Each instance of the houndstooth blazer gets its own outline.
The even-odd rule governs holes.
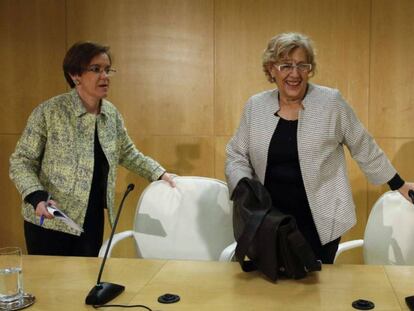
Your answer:
[[[304,108],[299,113],[297,136],[299,160],[302,176],[309,204],[320,239],[323,245],[341,236],[356,224],[355,206],[347,173],[345,156],[343,146],[347,146],[352,156],[371,183],[376,184],[383,184],[387,182],[396,174],[396,170],[356,116],[353,110],[345,101],[338,90],[313,84],[309,84],[307,93],[302,103]],[[275,112],[279,110],[278,90],[270,90],[252,96],[247,103],[238,129],[228,144],[226,149],[227,155],[225,173],[231,194],[239,180],[244,177],[255,178],[264,183],[270,141],[278,123],[279,117],[275,116]]]

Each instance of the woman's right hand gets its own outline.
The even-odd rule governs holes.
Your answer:
[[[48,212],[47,207],[48,202],[51,205],[56,206],[56,202],[52,200],[47,201],[49,202],[42,201],[38,203],[36,207],[35,214],[40,217],[42,216],[45,218],[50,219],[54,218],[54,216]]]
[[[160,179],[165,181],[168,182],[169,185],[174,188],[175,186],[176,188],[176,184],[173,178],[176,176],[171,174],[170,174],[166,172],[164,172],[164,173],[160,178]]]

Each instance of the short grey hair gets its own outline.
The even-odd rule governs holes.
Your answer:
[[[281,59],[288,55],[292,52],[297,48],[302,48],[305,50],[307,57],[307,62],[312,64],[312,69],[311,74],[313,75],[315,71],[316,67],[315,58],[315,54],[313,46],[313,43],[309,37],[300,33],[292,33],[283,33],[273,37],[268,43],[266,48],[263,53],[262,58],[262,62],[263,70],[269,82],[274,82],[274,80],[270,73],[268,69],[271,64],[277,63]]]

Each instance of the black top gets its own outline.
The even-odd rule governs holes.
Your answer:
[[[103,210],[106,206],[106,199],[107,181],[109,169],[109,165],[98,138],[97,125],[95,128],[94,151],[94,167],[92,183],[89,198],[87,210],[83,227],[86,233],[97,231],[99,232],[98,237],[103,235],[104,223],[104,215]]]
[[[89,200],[89,206],[92,205],[99,209],[106,208],[106,201],[107,181],[109,170],[109,165],[105,155],[100,144],[97,131],[97,125],[95,128],[94,151],[94,167],[93,176],[90,195]]]
[[[299,227],[303,227],[314,226],[309,204],[307,199],[299,162],[297,143],[297,132],[298,120],[291,121],[280,118],[270,143],[268,153],[268,158],[265,179],[265,186],[271,196],[273,205],[285,213],[295,217]]]

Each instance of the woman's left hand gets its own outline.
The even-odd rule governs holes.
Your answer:
[[[400,188],[398,190],[410,203],[414,203],[413,202],[409,194],[410,189],[411,190],[414,192],[414,183],[404,183],[404,185]]]
[[[169,174],[170,173],[165,172],[161,177],[160,179],[165,181],[168,182],[171,187],[176,187],[176,184],[174,180],[173,179],[173,175]]]

